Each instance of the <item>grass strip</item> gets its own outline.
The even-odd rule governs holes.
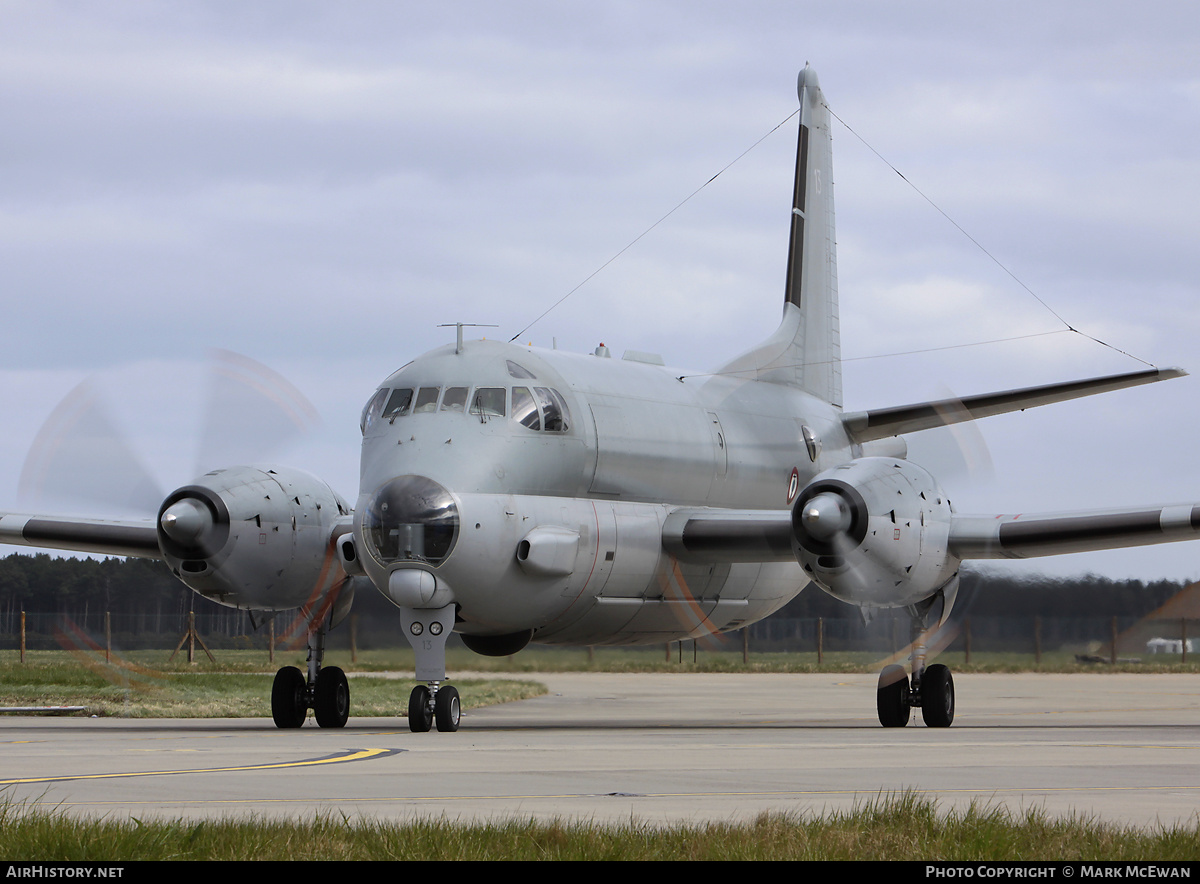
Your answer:
[[[48,661],[25,663],[0,663],[0,706],[16,707],[42,705],[86,706],[88,715],[140,718],[219,718],[270,717],[271,675],[234,672],[171,672],[118,664],[84,666],[76,662]],[[410,684],[402,680],[351,673],[349,680],[353,716],[397,716],[406,714]],[[546,686],[532,681],[501,679],[454,679],[453,684],[460,690],[464,710],[546,694]]]
[[[969,860],[1193,861],[1200,858],[1200,822],[1144,830],[1075,815],[1054,819],[1038,808],[1015,812],[1004,807],[973,803],[965,810],[940,812],[935,800],[910,793],[878,796],[847,811],[813,815],[764,813],[751,822],[659,825],[635,821],[614,826],[584,821],[518,819],[469,825],[439,818],[399,822],[321,813],[309,822],[259,818],[193,821],[95,818],[75,819],[59,810],[0,798],[0,832],[7,861],[255,860]]]

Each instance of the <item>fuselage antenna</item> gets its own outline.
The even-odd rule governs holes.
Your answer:
[[[487,324],[465,323],[459,323],[441,324],[436,327],[455,327],[457,331],[456,344],[456,356],[462,353],[464,344],[463,337],[463,327],[488,327],[495,328],[500,326],[493,324]]]

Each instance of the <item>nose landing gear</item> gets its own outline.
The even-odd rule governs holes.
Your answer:
[[[408,710],[409,727],[411,731],[420,733],[429,732],[435,723],[438,731],[443,733],[458,731],[461,718],[461,704],[458,692],[454,686],[433,684],[432,686],[417,685],[410,694]]]
[[[458,731],[461,718],[461,704],[458,691],[452,686],[442,684],[445,678],[445,643],[454,625],[455,606],[450,604],[441,608],[433,609],[401,608],[402,622],[406,636],[415,653],[415,672],[417,679],[427,682],[413,688],[409,698],[408,711],[409,728],[413,732],[422,733],[429,732],[435,724],[438,731],[443,733]]]

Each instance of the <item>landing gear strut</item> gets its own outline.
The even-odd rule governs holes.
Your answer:
[[[955,710],[955,696],[952,676],[949,669],[940,663],[925,667],[926,648],[923,640],[924,630],[923,619],[914,613],[912,652],[911,656],[912,672],[911,682],[902,665],[889,665],[880,673],[877,691],[877,710],[880,723],[885,727],[903,727],[908,724],[912,707],[919,707],[926,727],[948,728],[953,722]]]
[[[418,685],[411,691],[408,707],[409,730],[419,733],[429,732],[435,724],[439,733],[458,731],[461,717],[461,706],[458,692],[454,687],[441,684],[445,679],[445,644],[454,625],[455,607],[451,604],[437,609],[401,608],[402,624],[407,638],[415,653],[416,678],[427,683]]]
[[[340,667],[322,667],[326,626],[322,625],[311,633],[308,641],[309,651],[307,676],[295,667],[282,667],[275,676],[271,695],[272,716],[277,728],[298,728],[303,725],[309,708],[313,708],[318,726],[325,728],[342,728],[347,723],[350,706],[348,680]]]

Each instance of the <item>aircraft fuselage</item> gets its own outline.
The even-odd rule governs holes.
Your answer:
[[[364,413],[361,481],[355,526],[371,581],[399,605],[430,607],[456,603],[461,633],[488,635],[533,629],[536,642],[591,643],[660,642],[732,629],[766,617],[809,583],[797,561],[738,563],[681,563],[662,547],[663,525],[670,511],[681,506],[786,510],[794,497],[818,472],[853,456],[836,408],[792,387],[720,376],[679,379],[679,373],[647,362],[547,351],[494,342],[477,341],[438,349],[408,364],[386,380]],[[434,496],[444,489],[444,504],[393,518],[400,501]]]

